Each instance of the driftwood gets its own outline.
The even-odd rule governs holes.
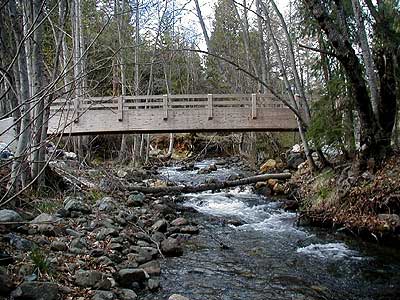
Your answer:
[[[152,187],[132,186],[128,187],[128,190],[141,192],[147,194],[168,194],[189,193],[193,193],[205,191],[212,190],[212,191],[226,188],[233,187],[255,183],[265,181],[269,179],[289,179],[292,175],[289,173],[279,173],[277,174],[266,174],[254,176],[236,180],[219,182],[211,183],[207,184],[203,184],[192,186],[182,186],[160,187]]]

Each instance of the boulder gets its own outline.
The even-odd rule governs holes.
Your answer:
[[[255,192],[260,195],[264,196],[265,197],[270,197],[272,194],[272,192],[270,188],[265,184],[265,185],[257,189],[256,190]]]
[[[300,164],[302,164],[305,160],[302,154],[300,153],[290,153],[287,158],[287,163],[288,167],[292,169],[296,169],[298,168]]]
[[[186,234],[198,234],[199,232],[199,228],[197,226],[187,225],[188,226],[183,226],[180,228],[180,232]]]
[[[216,164],[210,164],[208,167],[208,168],[211,172],[216,171],[217,171],[217,167]]]
[[[277,162],[273,159],[269,159],[260,167],[260,171],[263,173],[266,173],[270,171],[275,169],[277,164]]]
[[[140,192],[135,192],[137,193],[130,194],[127,201],[127,205],[129,206],[133,206],[138,207],[142,206],[146,198],[145,194],[144,194]]]
[[[87,214],[91,212],[91,210],[89,206],[81,201],[80,199],[71,197],[67,197],[64,201],[64,209],[70,213],[73,212],[80,212],[84,214]]]
[[[156,231],[164,233],[167,231],[168,227],[168,222],[164,219],[160,219],[162,220],[159,220],[151,226],[151,231],[156,232]]]
[[[52,241],[50,245],[51,250],[58,251],[64,251],[68,250],[68,248],[66,244],[67,243],[63,243],[65,242],[54,240],[56,241]]]
[[[181,256],[183,253],[183,249],[180,243],[177,239],[171,238],[167,238],[167,239],[161,242],[161,250],[164,255],[173,257],[174,256]]]
[[[186,297],[178,294],[174,294],[172,295],[167,299],[170,300],[188,300],[190,299]]]
[[[99,210],[101,211],[110,212],[114,210],[115,208],[114,199],[111,197],[103,197],[103,198],[97,201],[96,204]]]
[[[118,233],[115,229],[111,228],[102,228],[96,235],[96,240],[101,241],[105,239],[106,237],[111,236],[117,236],[118,234]]]
[[[94,296],[93,294],[92,300],[113,300],[114,298],[114,293],[110,291],[96,290]]]
[[[58,295],[58,288],[57,284],[49,282],[24,282],[20,285],[11,294],[11,299],[18,300],[23,300],[27,299],[32,300],[55,300],[59,299]]]
[[[97,289],[107,290],[111,288],[111,282],[104,273],[98,271],[94,271],[90,270],[89,271],[83,270],[78,270],[75,274],[75,283],[80,286],[83,287],[89,287]]]
[[[3,209],[4,210],[0,210],[0,222],[19,222],[23,220],[23,219],[20,215],[20,214],[13,210]]]
[[[10,244],[14,247],[19,250],[31,250],[35,245],[35,243],[31,241],[21,237],[15,234],[11,233],[10,233],[6,235],[6,238],[8,238]]]
[[[159,262],[154,260],[141,265],[138,267],[144,270],[151,276],[156,276],[160,275],[161,271],[160,263]]]
[[[118,272],[117,277],[117,281],[121,286],[126,287],[130,287],[133,283],[138,282],[142,282],[146,280],[147,278],[145,271],[142,269],[134,269],[129,268],[127,269],[122,269]]]
[[[154,291],[158,289],[159,289],[160,285],[160,280],[157,278],[152,278],[148,280],[148,287],[150,291]]]
[[[187,225],[189,224],[188,220],[182,217],[175,219],[171,222],[171,226],[182,226]]]
[[[133,300],[137,299],[137,295],[133,290],[129,289],[120,289],[119,294],[119,299],[122,300]]]

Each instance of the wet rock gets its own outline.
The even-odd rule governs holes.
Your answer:
[[[80,286],[83,287],[89,287],[97,289],[107,290],[111,288],[111,283],[110,281],[104,273],[98,271],[94,271],[78,270],[75,274],[75,283]]]
[[[294,211],[298,209],[299,207],[299,203],[295,200],[287,200],[283,202],[282,208],[286,211]]]
[[[12,233],[10,233],[6,235],[7,240],[8,239],[10,244],[14,247],[19,250],[31,250],[35,245],[36,244],[29,240],[28,240],[17,235]]]
[[[92,298],[94,300],[113,300],[114,298],[114,293],[110,291],[97,290]]]
[[[208,167],[208,168],[211,172],[216,171],[217,171],[217,166],[214,164],[210,164]]]
[[[150,291],[154,291],[158,289],[159,289],[160,285],[160,280],[157,278],[152,278],[148,280],[148,287]]]
[[[19,222],[23,220],[23,219],[20,215],[20,214],[13,210],[3,209],[4,210],[0,210],[0,222]]]
[[[142,282],[147,279],[146,278],[146,274],[144,270],[142,269],[121,269],[118,273],[116,279],[119,284],[124,287],[129,287],[135,282]]]
[[[161,271],[160,263],[159,262],[154,260],[141,265],[138,267],[144,270],[151,276],[156,276],[160,275]]]
[[[188,225],[189,223],[189,221],[187,219],[183,218],[178,218],[176,219],[171,222],[171,226],[181,226]]]
[[[170,300],[188,300],[190,299],[186,297],[178,294],[174,294],[172,295],[167,299]]]
[[[269,187],[272,188],[278,183],[278,180],[276,179],[268,179],[267,184],[268,182]]]
[[[130,206],[138,207],[142,206],[146,198],[146,197],[143,193],[139,192],[135,192],[137,193],[130,194],[127,201],[127,205]]]
[[[85,239],[83,238],[76,238],[71,241],[70,246],[72,248],[83,249],[87,247],[87,244]]]
[[[184,226],[180,228],[180,232],[186,234],[198,234],[199,232],[199,228],[197,226],[187,225],[188,226]]]
[[[277,182],[274,186],[273,188],[273,192],[278,195],[284,194],[285,193],[285,189],[283,185],[281,183]]]
[[[73,216],[72,212],[78,212],[83,214],[87,214],[91,212],[91,210],[89,206],[81,201],[80,199],[71,197],[67,197],[64,201],[64,208],[67,212],[71,213],[71,216]],[[80,214],[76,214],[74,215],[78,215]]]
[[[272,191],[271,190],[268,186],[265,185],[261,187],[257,189],[256,188],[256,193],[265,197],[270,197],[272,195]]]
[[[183,253],[183,249],[180,243],[177,239],[172,238],[168,238],[161,243],[161,250],[165,256],[181,256]]]
[[[58,288],[57,284],[49,282],[24,282],[16,289],[11,293],[11,299],[20,300],[54,300],[59,299],[58,295]]]
[[[69,228],[67,228],[66,231],[67,234],[74,237],[81,237],[83,234],[79,232]]]
[[[266,173],[271,171],[275,169],[276,168],[277,162],[273,159],[268,159],[260,168],[260,170],[262,173]]]
[[[156,232],[151,236],[152,240],[153,240],[158,243],[159,243],[165,239],[166,238],[164,234],[160,232]]]
[[[137,295],[133,290],[129,289],[120,289],[119,294],[119,299],[122,300],[135,300],[137,297]]]
[[[151,231],[156,232],[156,231],[164,233],[167,231],[168,227],[168,222],[165,219],[159,220],[151,226]]]
[[[58,251],[64,251],[68,250],[68,248],[66,244],[67,243],[65,243],[61,241],[53,241],[50,245],[51,250]]]

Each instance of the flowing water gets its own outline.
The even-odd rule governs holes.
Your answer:
[[[188,241],[185,254],[181,257],[164,260],[161,281],[162,288],[158,295],[145,299],[167,299],[169,295],[176,293],[184,295],[193,300],[226,300],[247,299],[251,300],[282,299],[400,299],[400,252],[394,249],[367,243],[321,229],[296,227],[296,214],[281,210],[278,203],[252,193],[250,188],[238,188],[217,193],[203,193],[187,195],[182,205],[187,208],[194,208],[198,213],[191,213],[190,218],[198,223],[201,229],[200,234]],[[177,171],[177,168],[166,168],[160,171],[166,177],[176,182],[202,182],[208,175],[197,175],[196,171]],[[233,169],[220,168],[211,174],[221,180],[237,172]],[[198,165],[202,167],[211,161],[207,161]],[[232,222],[239,226],[228,225]]]

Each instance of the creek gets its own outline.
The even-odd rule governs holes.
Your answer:
[[[185,195],[181,204],[186,217],[200,225],[200,234],[187,241],[184,255],[176,258],[167,258],[163,263],[160,292],[143,299],[167,299],[169,295],[176,293],[183,295],[192,300],[234,300],[245,299],[254,300],[269,299],[273,300],[328,299],[396,299],[400,299],[400,253],[396,249],[365,242],[341,233],[319,228],[302,227],[296,226],[296,213],[282,211],[279,202],[254,194],[249,186],[216,193],[204,193]],[[195,171],[180,171],[175,167],[160,169],[162,175],[175,182],[202,182],[209,177],[215,177],[222,181],[238,171],[235,167],[225,166],[210,174],[200,175]],[[204,161],[196,165],[201,168],[214,161]],[[190,212],[193,208],[197,212]]]

